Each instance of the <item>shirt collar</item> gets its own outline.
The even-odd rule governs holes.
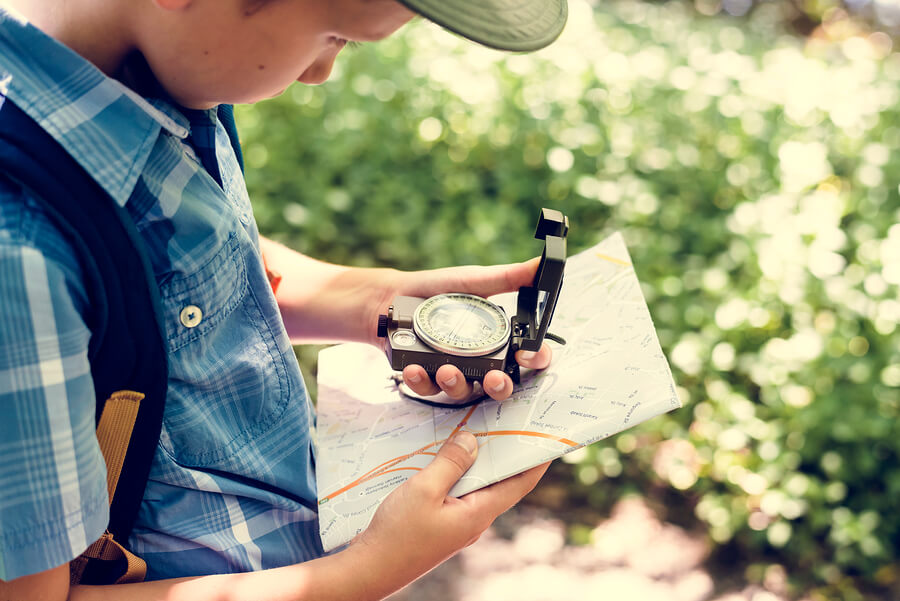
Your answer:
[[[160,100],[148,101],[118,81],[107,76],[85,59],[28,23],[25,19],[5,8],[0,8],[0,79],[5,85],[5,95],[44,129],[122,206],[128,201],[161,130],[183,140],[188,137],[190,126],[186,118],[170,104]]]

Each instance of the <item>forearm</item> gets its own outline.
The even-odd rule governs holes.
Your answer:
[[[72,601],[110,601],[124,599],[135,601],[298,601],[304,600],[327,601],[376,601],[405,586],[408,582],[398,581],[399,574],[389,566],[389,558],[374,558],[366,547],[353,545],[340,553],[304,563],[255,572],[163,580],[132,584],[104,586],[76,586],[71,589],[68,599]],[[384,563],[383,569],[378,569],[378,564]]]
[[[293,343],[356,341],[371,342],[374,338],[377,314],[390,299],[388,282],[400,273],[389,269],[369,269],[340,266],[319,261],[265,238],[261,238],[261,249],[268,268],[283,276],[275,295],[288,333]]]
[[[318,261],[267,239],[261,239],[261,249],[268,267],[282,276],[276,297],[288,333],[294,343],[353,341],[377,343],[376,330],[378,314],[385,312],[396,294],[427,298],[445,292],[460,292],[484,296],[513,291],[532,282],[538,263],[537,258],[527,262],[487,267],[471,266],[409,272],[387,269],[343,267]]]

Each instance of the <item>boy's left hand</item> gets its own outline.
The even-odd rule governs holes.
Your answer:
[[[391,272],[393,277],[384,282],[383,296],[371,323],[377,323],[377,315],[385,312],[395,296],[402,295],[426,298],[438,294],[449,292],[461,292],[487,297],[499,293],[515,291],[532,283],[539,263],[539,257],[523,263],[484,267],[478,266],[469,266],[414,272]],[[436,394],[442,391],[455,400],[462,400],[471,395],[473,386],[455,366],[447,364],[439,368],[433,381],[420,365],[408,365],[403,372],[404,381],[415,393],[425,396]],[[485,393],[495,400],[503,400],[509,397],[513,389],[513,383],[510,377],[502,371],[494,370],[484,376],[482,384]],[[518,351],[515,357],[520,366],[527,368],[542,369],[550,364],[552,353],[550,347],[545,343],[538,352]],[[374,328],[370,342],[380,347],[383,341],[374,336]]]

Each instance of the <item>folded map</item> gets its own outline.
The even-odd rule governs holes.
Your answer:
[[[318,366],[317,477],[321,538],[326,552],[339,547],[367,527],[379,504],[391,491],[429,463],[442,444],[460,428],[475,433],[480,447],[476,461],[449,493],[460,496],[607,437],[680,406],[669,367],[662,351],[623,238],[617,232],[597,245],[567,259],[564,283],[550,330],[568,341],[563,347],[554,343],[552,366],[540,371],[523,371],[522,380],[509,399],[499,403],[490,399],[472,407],[440,410],[402,396],[385,355],[373,346],[346,343],[321,351]],[[514,312],[514,293],[491,299]]]

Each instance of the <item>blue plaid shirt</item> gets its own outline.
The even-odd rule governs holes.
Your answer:
[[[15,15],[0,9],[0,91],[48,131],[132,217],[145,242],[161,293],[170,366],[164,422],[143,501],[129,545],[148,562],[148,579],[263,569],[307,560],[321,555],[316,522],[310,408],[305,387],[261,261],[257,231],[239,165],[215,111],[183,111],[163,100],[142,98]],[[83,321],[87,292],[74,251],[35,201],[0,173],[0,579],[7,580],[53,568],[74,558],[103,533],[108,517],[105,470],[94,433],[95,398],[86,351],[91,333]]]

